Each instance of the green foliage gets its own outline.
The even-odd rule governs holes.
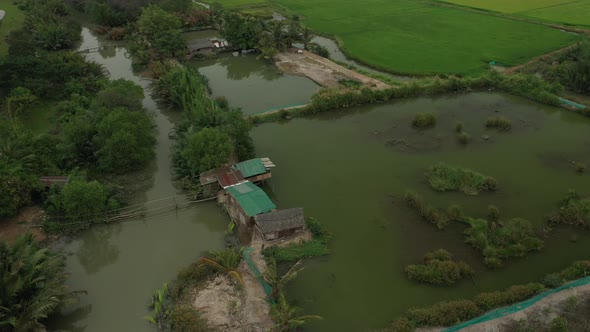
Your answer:
[[[230,156],[232,152],[232,144],[230,136],[218,129],[210,128],[205,128],[188,136],[186,144],[181,153],[185,161],[187,166],[194,176],[211,169],[216,168],[229,161]]]
[[[409,265],[404,269],[409,279],[441,286],[449,286],[454,284],[463,278],[474,275],[474,270],[466,263],[462,261],[456,261],[452,259],[452,255],[447,251],[443,249],[436,250],[438,251],[427,253],[424,257],[423,264]]]
[[[404,198],[408,206],[414,209],[419,213],[422,218],[428,222],[436,225],[438,229],[442,230],[453,220],[446,215],[441,211],[432,206],[425,203],[420,195],[416,194],[418,193],[408,191],[405,194]],[[462,214],[462,211],[457,211],[454,207],[452,212],[456,217],[459,213]]]
[[[171,284],[169,288],[169,294],[174,302],[179,302],[183,296],[189,293],[189,289],[216,273],[216,269],[210,265],[197,263],[194,263],[189,266],[179,271],[175,280]]]
[[[165,282],[161,289],[157,289],[154,293],[151,298],[151,302],[149,306],[153,313],[149,316],[145,316],[144,319],[155,325],[160,329],[164,322],[167,318],[170,312],[169,306],[170,306],[168,299],[168,286]]]
[[[153,136],[153,132],[151,119],[143,113],[137,112],[131,112],[124,108],[115,108],[98,123],[96,128],[97,132],[93,139],[97,149],[95,153],[98,160],[97,165],[98,170],[105,173],[124,173],[130,171],[139,169],[145,165],[148,160],[153,156],[153,147],[155,140]]]
[[[464,145],[466,145],[472,140],[471,135],[465,132],[460,132],[457,136],[458,142]]]
[[[436,118],[434,114],[429,112],[425,112],[427,113],[417,113],[412,123],[413,126],[417,128],[431,128],[435,126],[436,124]]]
[[[44,205],[47,211],[52,217],[47,222],[45,226],[50,231],[60,230],[66,232],[73,232],[90,227],[92,224],[101,223],[107,221],[107,211],[118,208],[119,204],[108,188],[96,181],[86,181],[79,179],[73,179],[60,190],[55,187],[48,197]]]
[[[92,105],[94,108],[102,108],[113,109],[116,107],[123,107],[131,111],[141,111],[143,108],[142,102],[144,98],[143,88],[130,80],[120,79],[117,80],[109,81],[107,86],[104,87],[96,96]]]
[[[295,331],[302,325],[311,320],[321,320],[322,317],[314,315],[298,316],[299,308],[290,305],[287,301],[283,293],[281,292],[277,301],[271,304],[271,314],[275,323],[276,323],[272,330],[275,331],[282,332]]]
[[[97,1],[91,1],[86,4],[85,12],[90,16],[94,23],[96,23],[100,25],[112,27],[124,25],[126,23],[127,19],[126,15],[122,12],[115,9],[105,2]]]
[[[575,168],[577,173],[584,173],[586,169],[586,165],[583,163],[578,162],[576,163],[575,164]]]
[[[530,284],[510,286],[507,290],[491,292],[481,293],[475,296],[473,300],[481,310],[488,311],[495,308],[519,302],[532,297],[546,290],[542,284],[534,283],[528,283]]]
[[[501,116],[496,116],[498,117],[491,117],[486,120],[486,127],[489,128],[493,128],[497,130],[498,131],[507,131],[511,130],[512,126],[512,124],[510,120],[506,118]]]
[[[568,327],[568,322],[565,318],[561,317],[556,317],[550,321],[550,331],[553,332],[568,332],[570,331]]]
[[[549,217],[548,221],[552,224],[560,224],[573,225],[579,227],[586,228],[590,228],[590,198],[584,198],[574,191],[570,191],[560,203],[557,211],[556,211]]]
[[[221,34],[230,44],[239,48],[240,49],[251,49],[258,46],[258,40],[263,28],[261,19],[251,16],[242,15],[236,12],[228,11],[223,14],[223,22]]]
[[[306,241],[300,244],[291,244],[284,247],[272,247],[264,250],[264,254],[265,256],[274,258],[277,262],[291,262],[300,260],[305,258],[322,256],[330,254],[331,252],[326,243],[322,241],[313,239],[314,240]]]
[[[264,256],[279,263],[284,262],[291,262],[298,261],[304,258],[314,257],[328,255],[331,251],[328,246],[332,238],[332,233],[326,229],[327,228],[315,218],[310,217],[306,221],[306,225],[313,236],[312,240],[301,243],[288,245],[284,247],[272,246],[274,247],[266,248],[263,252]]]
[[[172,331],[185,332],[204,332],[209,331],[206,321],[202,317],[197,309],[190,305],[176,305],[169,311],[169,318],[170,324]]]
[[[453,167],[442,163],[432,166],[427,176],[430,185],[434,190],[443,192],[448,191],[460,191],[468,195],[477,195],[481,191],[496,191],[497,183],[495,179],[491,177],[483,175],[469,169]]]
[[[559,80],[565,85],[569,87],[574,91],[581,94],[590,95],[590,41],[584,41],[568,51],[563,55],[559,65],[554,69]]]
[[[209,257],[202,257],[198,263],[204,264],[209,266],[218,272],[226,274],[229,276],[234,278],[241,283],[242,281],[242,276],[237,270],[239,266],[243,259],[243,248],[238,250],[232,248],[228,248],[221,251],[209,251]]]
[[[313,42],[311,43],[309,43],[308,48],[309,51],[325,58],[329,58],[330,54],[328,50],[328,49],[323,46]]]
[[[463,122],[457,122],[455,128],[455,132],[460,134],[461,133],[463,132],[464,126]]]
[[[28,331],[45,330],[42,322],[52,315],[58,313],[64,305],[74,302],[77,298],[77,293],[68,291],[65,285],[67,275],[64,270],[65,262],[63,257],[39,246],[34,240],[31,234],[18,237],[12,247],[0,242],[0,326],[7,331]]]
[[[540,250],[543,246],[543,241],[536,237],[530,222],[520,218],[516,218],[496,223],[482,219],[466,218],[465,221],[470,227],[465,230],[466,242],[481,251],[485,258],[485,263],[490,267],[499,267],[504,259],[514,257],[523,257],[527,252]]]
[[[558,277],[559,276],[563,282],[573,281],[590,275],[590,261],[577,261],[558,273]]]
[[[469,300],[456,300],[454,301],[444,302],[438,303],[428,308],[410,309],[405,316],[419,327],[428,326],[448,326],[470,319],[479,315],[484,312],[474,302]]]

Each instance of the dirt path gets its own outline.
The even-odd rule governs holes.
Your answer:
[[[340,85],[339,80],[344,79],[355,80],[360,82],[365,85],[375,89],[386,89],[392,86],[373,78],[368,77],[352,70],[346,68],[328,59],[304,50],[291,49],[287,51],[280,53],[275,57],[276,61],[276,66],[283,71],[291,74],[305,76],[322,86],[327,87],[337,87]]]
[[[5,242],[9,244],[13,243],[17,237],[28,232],[31,232],[37,241],[43,241],[46,237],[40,228],[32,228],[29,226],[35,225],[40,221],[44,214],[44,212],[39,206],[30,206],[21,210],[17,216],[0,221],[0,242]]]
[[[517,320],[525,319],[537,312],[550,312],[564,303],[573,296],[579,297],[582,295],[586,295],[590,294],[590,283],[582,286],[563,290],[549,295],[527,308],[506,316],[477,324],[464,328],[458,331],[465,332],[493,332],[502,331],[503,326],[514,320],[519,321]],[[416,331],[425,332],[445,331],[444,328],[430,328],[426,329],[419,329]],[[555,312],[545,315],[548,322],[555,317]]]

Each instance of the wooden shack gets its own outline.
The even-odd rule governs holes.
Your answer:
[[[288,209],[277,210],[267,213],[257,215],[254,217],[256,230],[262,237],[265,241],[273,240],[291,235],[297,232],[305,230],[306,226],[303,208],[292,208]]]
[[[254,159],[248,160],[237,163],[232,166],[232,169],[240,171],[240,172],[245,180],[255,183],[261,182],[272,177],[271,169],[275,167],[274,163],[268,158],[256,158]]]
[[[226,201],[226,206],[232,219],[242,225],[249,226],[253,220],[252,217],[264,213],[270,212],[277,208],[276,206],[270,199],[263,190],[251,182],[246,181],[242,183],[225,188],[228,194]]]
[[[56,185],[59,186],[63,186],[69,182],[69,177],[67,176],[43,176],[39,178],[39,180],[42,186],[46,188],[49,188]]]

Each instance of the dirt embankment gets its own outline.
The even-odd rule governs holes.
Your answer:
[[[17,216],[0,221],[0,242],[4,242],[10,244],[12,244],[17,237],[28,232],[32,233],[34,237],[37,241],[42,241],[47,238],[40,228],[31,226],[36,226],[42,219],[44,215],[44,210],[37,206],[29,206],[21,210]]]
[[[378,80],[361,74],[352,70],[346,68],[328,59],[304,50],[291,49],[287,51],[277,54],[275,63],[278,68],[287,73],[298,75],[305,76],[322,86],[327,87],[337,87],[340,85],[339,81],[345,79],[357,81],[371,88],[378,89],[386,89],[392,86]]]
[[[215,331],[232,332],[247,332],[270,331],[274,325],[270,313],[270,306],[266,299],[266,293],[244,260],[237,270],[241,275],[243,280],[242,284],[237,283],[228,276],[220,275],[208,282],[201,288],[197,290],[193,304],[207,322],[210,328]],[[261,271],[265,269],[264,262],[259,251],[255,249],[251,254],[253,260]]]

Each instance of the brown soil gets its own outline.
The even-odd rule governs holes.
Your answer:
[[[246,263],[242,262],[238,270],[243,280],[242,285],[238,284],[227,276],[221,275],[210,281],[201,289],[197,291],[193,303],[194,307],[200,311],[202,316],[207,322],[210,328],[216,331],[233,332],[254,332],[271,330],[274,324],[270,316],[270,306],[266,299],[266,293]],[[264,271],[265,265],[259,250],[255,248],[251,255],[253,260],[258,266],[259,270]]]
[[[355,80],[360,82],[365,85],[375,89],[386,89],[392,86],[373,78],[371,78],[337,64],[330,60],[304,50],[300,53],[295,49],[291,49],[287,51],[280,53],[275,57],[277,67],[283,71],[291,74],[305,76],[322,86],[327,87],[339,87],[339,80],[344,79]]]
[[[39,227],[32,227],[34,226],[38,226],[44,215],[44,211],[38,206],[30,206],[21,210],[17,216],[0,221],[0,242],[11,244],[15,241],[18,236],[25,234],[28,232],[32,233],[35,239],[39,241],[42,241],[46,239],[45,235]]]

